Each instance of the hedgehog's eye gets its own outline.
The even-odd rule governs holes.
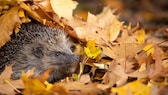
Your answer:
[[[39,47],[34,47],[33,50],[33,54],[38,58],[42,58],[44,56],[43,51],[43,47],[41,46],[37,46]]]
[[[61,53],[62,52],[55,52],[55,56],[59,56]]]

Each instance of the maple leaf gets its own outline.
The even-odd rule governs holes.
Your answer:
[[[122,28],[121,37],[119,37],[116,39],[118,43],[129,43],[134,44],[132,43],[136,44],[137,43],[136,38],[136,36],[132,34],[133,35],[128,35],[132,33],[129,33],[130,30],[126,28],[124,28],[123,30]],[[126,25],[126,27],[127,27],[127,26]]]
[[[96,43],[100,45],[103,45],[104,43],[104,41],[109,42],[111,42],[115,40],[118,36],[120,32],[120,29],[123,23],[123,22],[118,21],[118,17],[112,14],[114,13],[112,11],[109,7],[105,7],[102,13],[98,15],[96,15],[96,16],[90,13],[88,13],[88,17],[86,22],[83,22],[79,20],[75,20],[75,18],[71,21],[69,21],[69,25],[73,27],[75,30],[78,36],[78,38],[79,38],[86,41],[91,40],[95,40]]]

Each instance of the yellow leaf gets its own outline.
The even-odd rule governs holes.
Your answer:
[[[53,86],[53,84],[51,84],[46,81],[44,83],[46,86],[46,90],[50,90]]]
[[[99,54],[100,56],[101,50],[100,48],[95,46],[95,41],[93,40],[89,40],[87,44],[87,47],[84,47],[84,50],[86,54],[89,58],[95,59]]]
[[[45,85],[42,83],[37,79],[29,79],[25,73],[23,71],[22,75],[22,79],[25,86],[25,88],[23,94],[26,95],[47,95],[47,93]]]
[[[78,74],[72,74],[73,79],[77,81],[78,79]]]
[[[154,43],[153,45],[152,43],[147,45],[143,48],[144,52],[145,50],[148,57],[149,55],[154,53]]]
[[[23,9],[22,9],[18,11],[18,16],[21,17],[25,17],[25,15]]]
[[[136,38],[138,42],[138,44],[143,44],[145,40],[145,30],[143,29],[139,29],[141,30],[138,30],[135,32],[137,36],[137,38]]]
[[[142,84],[139,80],[132,82],[127,84],[124,86],[116,88],[112,88],[111,91],[117,93],[117,95],[150,95],[151,86],[149,85]]]

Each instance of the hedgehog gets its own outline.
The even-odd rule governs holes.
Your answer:
[[[48,26],[46,26],[36,22],[28,22],[30,23],[25,23],[21,25],[21,27],[20,32],[16,34],[14,32],[11,37],[11,41],[7,42],[4,46],[0,48],[0,71],[1,73],[4,69],[6,65],[9,65],[13,63],[12,69],[13,73],[11,75],[11,79],[15,80],[20,79],[22,72],[22,71],[26,72],[34,67],[34,71],[35,77],[38,77],[44,73],[47,69],[52,68],[52,69],[49,73],[49,77],[47,81],[51,83],[55,82],[68,76],[75,72],[77,65],[79,61],[79,56],[74,54],[71,49],[71,43],[67,37],[67,36],[63,30],[56,28],[52,28]]]

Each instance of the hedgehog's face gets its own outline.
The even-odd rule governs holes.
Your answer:
[[[52,47],[47,45],[41,45],[39,44],[33,47],[33,52],[32,52],[34,56],[35,57],[39,60],[43,62],[42,63],[41,66],[42,64],[44,68],[47,69],[50,67],[59,68],[57,69],[65,68],[66,66],[66,70],[64,70],[68,73],[70,73],[74,72],[77,65],[77,62],[79,62],[79,56],[76,55],[72,53],[72,52],[69,47],[66,47],[67,45],[58,45],[59,47],[55,46],[54,49],[52,45]],[[61,47],[59,46],[63,46]]]

